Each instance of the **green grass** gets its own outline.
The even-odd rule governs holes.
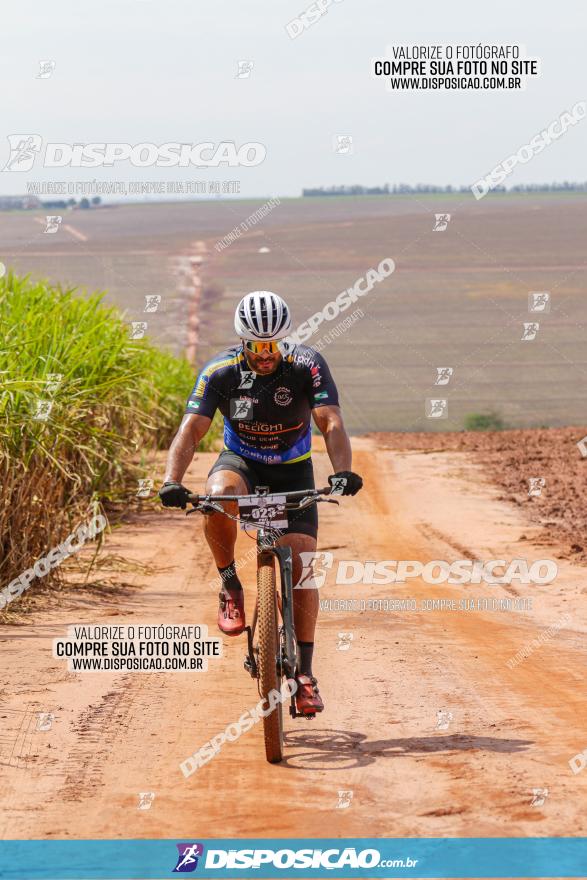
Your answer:
[[[0,280],[0,477],[3,489],[0,510],[0,589],[63,540],[73,527],[88,519],[108,501],[120,502],[135,495],[140,471],[136,463],[142,452],[168,446],[181,420],[184,402],[194,382],[194,373],[188,362],[157,349],[146,340],[129,340],[129,328],[116,308],[104,306],[102,293],[81,295],[10,274]],[[35,417],[40,406],[50,410],[45,421]],[[50,374],[62,376],[51,389]],[[46,579],[60,576],[58,567]]]
[[[505,425],[501,417],[494,411],[489,413],[471,413],[466,415],[464,419],[464,426],[465,430],[474,431],[495,431],[504,429]]]

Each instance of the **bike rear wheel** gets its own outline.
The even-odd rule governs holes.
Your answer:
[[[278,658],[280,650],[279,627],[275,578],[275,566],[273,557],[268,554],[260,554],[257,573],[258,601],[258,664],[260,689],[263,700],[268,701],[270,691],[280,691],[281,678],[278,674]],[[278,700],[273,711],[263,718],[263,722],[266,758],[269,763],[279,763],[283,757],[283,722],[282,703]]]

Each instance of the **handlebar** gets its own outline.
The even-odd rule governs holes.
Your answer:
[[[321,501],[338,504],[338,500],[320,497],[330,494],[333,489],[329,486],[321,489],[298,490],[290,492],[257,492],[253,494],[235,495],[200,495],[196,493],[190,493],[187,500],[193,505],[193,509],[186,511],[187,515],[198,512],[205,513],[217,512],[235,521],[242,521],[239,516],[235,516],[223,508],[220,502],[233,502],[241,500],[253,500],[257,501],[263,498],[271,498],[277,496],[285,498],[285,510],[302,510],[311,505]]]
[[[319,500],[318,496],[327,495],[331,494],[331,486],[320,489],[316,489],[298,490],[290,492],[270,492],[265,495],[258,493],[238,495],[218,495],[212,494],[204,495],[200,495],[196,493],[190,493],[188,499],[192,504],[196,505],[202,502],[217,501],[233,501],[254,499],[258,499],[262,497],[271,497],[277,495],[281,497],[285,497],[285,503],[288,504],[295,500],[307,497],[317,500]]]

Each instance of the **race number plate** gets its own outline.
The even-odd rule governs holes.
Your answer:
[[[287,528],[288,522],[285,506],[285,495],[268,495],[245,499],[240,499],[238,503],[241,528],[251,527],[260,528]]]

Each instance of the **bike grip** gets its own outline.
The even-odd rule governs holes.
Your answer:
[[[198,494],[194,493],[190,493],[188,496],[187,500],[191,503],[196,504],[198,504],[200,496]]]

